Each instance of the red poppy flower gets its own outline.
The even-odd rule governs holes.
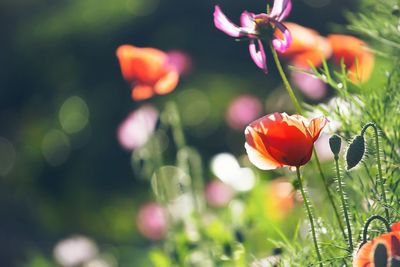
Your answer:
[[[154,48],[140,48],[129,45],[123,45],[118,48],[116,52],[120,65],[123,77],[132,87],[132,98],[135,100],[142,100],[150,98],[155,94],[163,95],[171,92],[176,88],[179,78],[179,74],[175,66],[171,64],[168,58],[168,55],[162,51]]]
[[[314,66],[320,66],[323,60],[330,57],[332,53],[332,49],[327,39],[319,35],[319,33],[312,29],[304,27],[300,25],[286,21],[285,26],[288,28],[292,35],[293,40],[291,46],[283,53],[281,53],[281,56],[290,60],[291,64],[297,67],[309,68],[310,64]]]
[[[346,65],[348,72],[348,76],[351,81],[355,83],[362,83],[368,80],[372,72],[374,65],[374,55],[369,51],[366,43],[359,39],[352,36],[342,35],[338,35],[334,34],[328,36],[328,41],[330,42],[333,52],[333,59],[336,64],[340,65],[341,60],[344,60],[344,64]]]
[[[353,267],[379,267],[396,266],[400,266],[400,223],[396,223],[392,225],[392,231],[388,233],[383,234],[364,244],[356,253],[353,259]],[[382,244],[386,249],[385,253],[381,253],[380,257],[384,256],[383,262],[387,262],[385,266],[374,264],[377,262],[376,255],[376,251],[379,245],[382,247]]]
[[[310,121],[299,115],[294,115],[290,116],[285,113],[274,113],[263,117],[253,122],[246,128],[245,133],[246,140],[245,147],[250,161],[258,168],[264,170],[269,170],[279,168],[286,166],[298,167],[307,163],[311,157],[314,143],[318,138],[320,133],[328,121],[325,117],[314,118]]]

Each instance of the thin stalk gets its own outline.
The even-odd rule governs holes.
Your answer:
[[[311,212],[310,203],[304,189],[304,187],[300,171],[300,167],[296,167],[296,172],[300,187],[301,192],[309,219],[311,227],[312,236],[316,253],[318,258],[319,264],[320,267],[322,267],[322,259],[319,248],[316,234],[314,220],[313,216]]]
[[[343,184],[342,183],[342,179],[339,167],[339,161],[337,156],[335,155],[334,160],[335,158],[336,173],[337,175],[338,187],[342,203],[343,211],[347,228],[347,238],[349,245],[349,252],[352,252],[353,250],[352,232],[349,217],[347,205],[344,194]]]
[[[376,150],[376,154],[378,169],[379,184],[380,184],[382,196],[384,204],[385,213],[387,222],[388,221],[390,221],[390,217],[386,195],[385,189],[384,186],[384,181],[382,172],[382,168],[380,156],[379,135],[377,126],[373,123],[371,122],[366,124],[363,128],[360,135],[364,136],[366,130],[371,126],[374,130],[375,140]]]
[[[275,62],[279,73],[286,89],[289,96],[298,114],[302,116],[303,112],[302,109],[287,78],[279,59],[276,51],[270,42],[270,48]],[[342,223],[338,209],[334,201],[333,196],[329,188],[324,174],[323,173],[321,165],[317,154],[314,147],[313,149],[315,161],[317,165],[318,171],[326,192],[328,196],[329,201],[334,211],[335,216],[344,237],[346,238],[344,227]]]
[[[288,94],[295,108],[297,113],[301,115],[303,112],[301,107],[298,101],[290,84],[285,74],[282,66],[279,59],[276,51],[272,45],[271,43],[270,45],[271,51],[275,62],[279,73],[281,77]]]

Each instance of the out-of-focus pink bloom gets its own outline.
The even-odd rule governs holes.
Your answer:
[[[274,34],[272,38],[272,45],[278,52],[283,53],[291,45],[292,39],[290,32],[282,22],[290,13],[292,6],[291,0],[275,0],[271,12],[268,14],[264,13],[256,14],[245,11],[241,14],[240,21],[240,26],[233,23],[228,19],[222,11],[219,6],[215,6],[214,17],[214,23],[217,28],[230,36],[238,38],[247,38],[250,40],[249,49],[250,54],[255,64],[266,73],[268,70],[266,57],[262,40],[268,39],[270,38],[269,33],[271,28],[274,28],[282,34]]]
[[[165,211],[158,203],[151,202],[142,206],[139,211],[137,217],[137,221],[136,219],[138,229],[141,234],[146,237],[152,240],[159,240],[163,238],[167,230],[167,220],[166,216]]]
[[[305,96],[313,100],[320,100],[326,96],[327,92],[327,87],[325,83],[313,75],[301,72],[295,71],[294,70],[291,74],[291,78],[292,82],[296,85],[299,90],[303,92]]]
[[[234,195],[234,193],[233,189],[229,186],[217,180],[216,180],[209,182],[206,187],[205,194],[206,199],[208,204],[213,207],[223,207],[227,205],[232,199]]]
[[[260,115],[262,109],[262,105],[260,101],[255,97],[251,95],[242,95],[235,98],[230,104],[226,113],[226,120],[229,126],[235,129],[241,130]]]
[[[154,131],[155,129],[158,117],[158,113],[157,109],[150,105],[145,105],[136,110],[129,114],[127,118],[122,122],[118,129],[117,136],[118,134],[118,140],[122,147],[128,150],[132,150],[140,147],[144,145],[148,140]]]
[[[172,50],[167,53],[168,59],[168,63],[173,66],[174,66],[178,73],[181,74],[185,75],[189,73],[192,69],[192,60],[190,56],[186,53],[178,50]]]

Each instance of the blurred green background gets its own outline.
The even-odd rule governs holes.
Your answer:
[[[60,240],[74,234],[80,234],[91,237],[104,252],[121,266],[150,266],[143,252],[153,243],[141,237],[135,229],[135,216],[138,205],[153,198],[147,181],[136,179],[131,169],[129,152],[122,150],[116,138],[116,129],[125,116],[139,105],[131,100],[129,88],[122,79],[114,49],[125,43],[143,47],[154,47],[164,50],[182,50],[192,57],[193,67],[191,74],[182,78],[179,86],[172,94],[147,101],[160,106],[167,100],[176,100],[179,109],[186,109],[185,129],[190,144],[200,150],[205,162],[215,153],[229,151],[239,155],[244,152],[242,131],[230,129],[224,120],[225,110],[230,100],[239,94],[248,93],[258,96],[263,103],[270,103],[265,100],[280,84],[273,63],[269,61],[270,75],[266,76],[251,62],[246,42],[236,42],[214,28],[212,16],[214,5],[219,3],[228,17],[237,22],[243,9],[258,13],[265,10],[266,2],[258,0],[244,1],[124,0],[63,0],[55,1],[33,0],[1,0],[0,7],[1,54],[0,89],[0,248],[1,266],[53,266],[50,261],[54,245]],[[293,10],[288,20],[313,28],[325,35],[346,22],[343,16],[344,11],[354,9],[357,1],[309,0],[295,0]],[[207,117],[201,118],[208,124],[190,125],[192,110],[188,109],[184,92],[190,90],[209,103]],[[275,107],[266,104],[265,111],[272,111]]]

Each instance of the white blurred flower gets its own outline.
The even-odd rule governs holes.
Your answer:
[[[241,168],[238,161],[232,154],[226,153],[220,153],[213,157],[211,161],[211,169],[214,175],[220,179],[221,181],[230,186],[237,191],[243,192],[251,190],[255,186],[256,178],[254,172],[249,168]]]
[[[88,238],[83,236],[72,236],[72,237],[62,240],[58,243],[56,245],[53,251],[54,257],[59,264],[65,267],[71,267],[75,266],[80,265],[92,259],[97,255],[98,251],[97,244],[96,246],[95,242]]]

